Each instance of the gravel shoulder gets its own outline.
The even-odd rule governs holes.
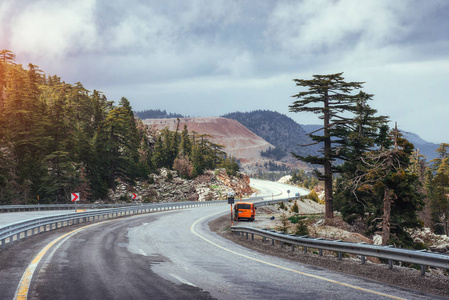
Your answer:
[[[312,266],[344,273],[395,286],[414,290],[445,297],[449,297],[449,277],[442,274],[434,270],[431,272],[427,272],[425,276],[421,276],[420,271],[395,265],[391,271],[386,264],[379,264],[368,261],[365,265],[361,265],[360,260],[349,258],[344,258],[340,261],[336,256],[329,253],[320,257],[316,254],[308,253],[304,253],[301,248],[294,251],[289,247],[282,248],[279,244],[263,243],[261,238],[257,238],[253,241],[231,233],[230,228],[229,216],[224,216],[209,223],[210,229],[220,235],[238,244],[259,252],[279,257],[295,261]],[[242,225],[247,226],[252,222],[234,222],[234,225]],[[260,224],[266,225],[267,221],[263,220]]]

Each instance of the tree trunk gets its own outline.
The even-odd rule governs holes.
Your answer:
[[[329,97],[327,92],[325,93],[324,104],[325,109],[324,112],[324,138],[325,136],[324,145],[324,156],[325,160],[324,167],[324,174],[325,196],[325,219],[333,219],[333,197],[332,180],[331,157],[331,140],[329,130],[330,117],[329,110]]]
[[[444,230],[446,236],[449,236],[449,219],[447,217],[449,214],[446,212],[444,215],[445,217],[443,221],[441,222],[443,222]]]
[[[390,225],[391,205],[391,197],[390,192],[388,188],[386,188],[384,192],[384,217],[382,229],[382,245],[385,246],[389,240],[390,238],[390,231],[391,223]]]

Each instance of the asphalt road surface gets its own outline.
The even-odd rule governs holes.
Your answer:
[[[129,217],[92,224],[87,227],[69,227],[32,237],[15,244],[0,252],[0,299],[9,299],[28,294],[28,299],[237,299],[434,299],[437,297],[382,284],[258,253],[231,242],[210,231],[207,223],[220,216],[231,212],[228,205],[196,208]]]

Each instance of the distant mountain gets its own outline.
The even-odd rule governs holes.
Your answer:
[[[274,146],[273,149],[268,149],[262,151],[262,155],[268,158],[276,160],[291,160],[291,152],[304,156],[309,155],[315,155],[322,148],[318,145],[303,147],[300,145],[306,145],[313,142],[307,134],[316,130],[322,127],[322,125],[308,124],[299,124],[287,116],[274,111],[262,110],[257,110],[250,112],[236,112],[223,115],[222,117],[236,120],[251,131],[265,140],[269,143]],[[437,157],[436,149],[440,146],[438,144],[427,142],[416,134],[408,132],[402,132],[405,138],[411,142],[419,150],[421,154],[426,156],[428,162]],[[174,113],[168,113],[164,110],[146,110],[135,113],[141,120],[148,119],[186,118],[180,114]]]
[[[185,116],[179,114],[173,113],[168,113],[164,110],[162,111],[158,109],[156,110],[147,110],[134,112],[136,116],[143,120],[146,119],[155,119],[174,118],[184,118]]]
[[[300,146],[312,143],[312,140],[307,135],[302,126],[297,123],[293,120],[285,115],[276,112],[265,110],[256,110],[256,111],[241,113],[243,112],[236,112],[223,115],[222,117],[236,120],[253,132],[264,139],[268,142],[276,147],[277,151],[271,150],[264,154],[278,160],[282,155],[284,160],[292,159],[291,152],[304,156],[309,155],[316,155],[320,147],[316,145],[305,147]]]
[[[427,162],[437,157],[438,155],[436,151],[439,145],[434,143],[428,142],[424,140],[418,135],[414,133],[410,132],[406,132],[402,131],[403,136],[410,142],[415,146],[415,149],[419,149],[420,154],[427,156]],[[301,125],[304,130],[308,133],[312,132],[321,128],[322,128],[322,125]],[[314,133],[319,135],[319,132]]]
[[[424,140],[418,135],[414,133],[408,132],[402,132],[402,133],[406,139],[414,145],[416,149],[419,149],[420,154],[425,155],[427,158],[427,162],[428,162],[433,159],[438,157],[438,155],[436,152],[439,146],[439,144],[428,142]]]

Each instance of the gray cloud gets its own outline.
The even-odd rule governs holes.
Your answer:
[[[138,1],[114,2],[103,0],[59,1],[45,0],[3,0],[0,4],[0,40],[2,47],[15,51],[19,63],[33,62],[49,73],[58,75],[68,82],[80,81],[88,88],[102,90],[112,101],[126,95],[136,110],[159,108],[190,115],[215,115],[238,110],[270,109],[288,113],[288,105],[294,101],[290,96],[297,92],[292,78],[309,78],[314,74],[325,74],[344,71],[347,80],[366,81],[365,90],[376,95],[372,104],[381,114],[388,115],[405,129],[420,134],[423,138],[437,142],[449,141],[449,126],[444,122],[448,109],[444,87],[448,80],[448,2],[443,0],[417,1],[364,0],[244,1]],[[288,114],[302,123],[318,122],[315,116]]]

